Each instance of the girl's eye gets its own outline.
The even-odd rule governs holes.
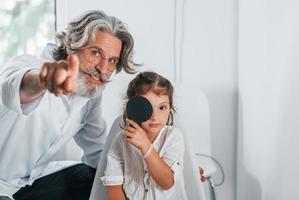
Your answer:
[[[167,106],[162,106],[161,105],[160,110],[166,110],[167,108]]]

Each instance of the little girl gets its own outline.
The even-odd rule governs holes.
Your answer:
[[[123,200],[127,199],[134,200],[168,200],[177,200],[186,199],[182,170],[183,170],[184,140],[180,130],[172,126],[174,108],[173,103],[173,87],[167,79],[153,72],[142,72],[129,83],[127,94],[128,99],[134,96],[139,95],[148,99],[154,109],[151,118],[140,126],[132,120],[126,118],[128,113],[124,112],[125,126],[123,133],[115,137],[107,156],[107,164],[105,174],[101,179],[107,190],[109,200]]]

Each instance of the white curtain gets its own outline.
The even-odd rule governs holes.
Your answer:
[[[239,126],[238,139],[237,186],[237,200],[295,200],[299,199],[299,80],[299,0],[239,0],[239,104],[238,122]]]

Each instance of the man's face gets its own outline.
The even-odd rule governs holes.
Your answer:
[[[108,81],[112,74],[115,73],[116,67],[119,61],[120,54],[122,46],[122,42],[116,37],[110,34],[110,33],[98,31],[96,34],[95,43],[88,46],[78,51],[78,55],[80,62],[80,69],[78,79],[78,93],[84,96],[93,97],[101,95],[103,89],[105,85]]]

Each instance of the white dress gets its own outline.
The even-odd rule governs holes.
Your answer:
[[[100,178],[105,186],[122,185],[127,198],[131,200],[181,200],[186,199],[183,177],[183,166],[184,144],[183,136],[180,130],[172,126],[166,126],[161,129],[157,137],[153,143],[153,145],[159,155],[170,167],[174,174],[174,186],[168,190],[165,190],[160,187],[149,174],[147,170],[147,166],[139,150],[132,145],[126,142],[124,134],[122,133],[115,137],[107,156],[107,165],[104,176]]]

